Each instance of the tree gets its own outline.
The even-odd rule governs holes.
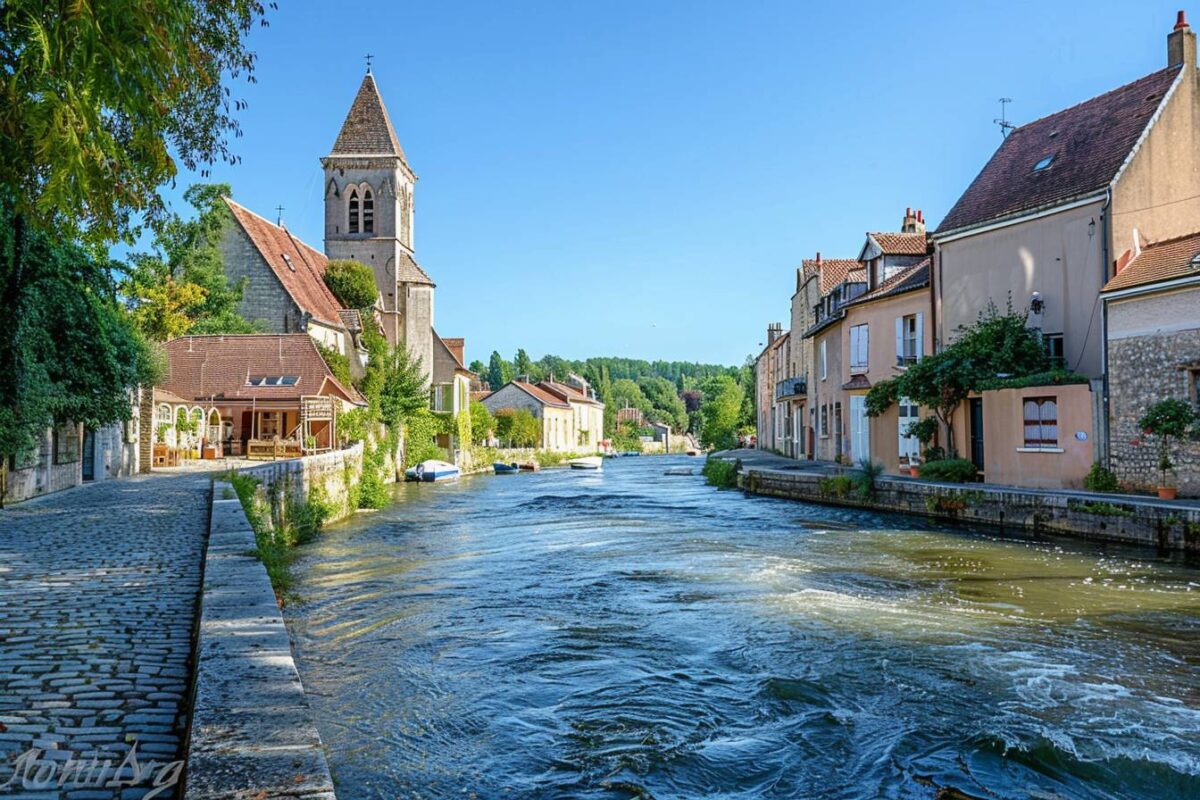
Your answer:
[[[490,357],[488,371],[488,379],[492,390],[496,391],[509,382],[512,378],[512,368],[497,351],[493,351]]]
[[[534,364],[524,349],[518,349],[513,362],[513,374],[519,377],[523,376],[527,379],[535,381],[540,379],[540,376],[534,376]]]
[[[488,441],[489,437],[496,429],[496,421],[487,406],[478,401],[471,401],[469,405],[469,411],[471,419],[471,425],[475,444],[484,444]]]
[[[404,423],[417,413],[428,409],[429,399],[425,374],[420,358],[410,354],[405,346],[400,346],[391,349],[387,357],[379,399],[380,419],[393,430],[399,430]]]
[[[162,341],[184,334],[249,333],[258,328],[240,316],[238,309],[246,282],[230,286],[225,270],[220,245],[228,227],[234,222],[224,199],[232,193],[228,184],[195,184],[185,192],[185,198],[198,213],[187,221],[175,214],[161,226],[155,235],[152,252],[134,254],[120,287],[142,331],[151,339]]]
[[[12,305],[5,305],[5,335],[0,338],[0,459],[26,451],[51,422],[74,422],[96,427],[129,418],[131,390],[140,385],[156,381],[160,360],[142,338],[117,299],[108,262],[93,258],[77,246],[66,244],[44,232],[29,230],[18,237],[11,210],[0,205],[0,284],[14,289]]]
[[[637,408],[645,414],[651,414],[653,410],[652,404],[642,391],[639,385],[632,380],[623,378],[613,382],[610,392],[611,400],[618,410],[625,408]]]
[[[720,375],[711,378],[704,383],[702,390],[702,401],[700,409],[701,425],[700,432],[701,442],[707,447],[718,449],[728,449],[736,446],[738,431],[741,425],[741,417],[744,398],[744,391],[737,381],[727,375]]]
[[[499,440],[510,447],[535,447],[539,445],[541,438],[541,426],[537,418],[529,411],[525,409],[500,409],[495,413],[496,429],[496,435]]]
[[[95,0],[86,4],[58,4],[35,0],[9,0],[0,8],[0,182],[0,191],[12,200],[19,246],[25,222],[70,241],[80,237],[94,245],[130,236],[136,214],[143,213],[151,222],[164,220],[166,208],[158,190],[177,175],[177,158],[189,171],[218,160],[235,162],[228,139],[240,133],[233,113],[244,106],[222,84],[223,77],[253,79],[254,55],[246,49],[246,36],[266,11],[258,0]],[[3,306],[10,309],[11,294],[5,296]]]
[[[1139,420],[1138,425],[1147,434],[1157,436],[1159,440],[1159,453],[1158,468],[1161,474],[1160,486],[1167,487],[1167,473],[1174,470],[1174,464],[1171,458],[1172,452],[1172,439],[1179,439],[1189,435],[1197,421],[1197,412],[1191,403],[1177,398],[1168,398],[1154,403]]]
[[[677,392],[675,384],[663,378],[655,377],[650,377],[639,380],[638,384],[645,396],[652,406],[652,418],[656,421],[668,424],[676,431],[682,431],[686,429],[688,421],[685,405]]]
[[[469,370],[482,378],[487,378],[487,366],[481,360],[475,359],[469,364],[468,368]]]
[[[325,283],[344,308],[361,310],[373,308],[379,295],[373,271],[366,265],[354,260],[330,260],[323,277]]]

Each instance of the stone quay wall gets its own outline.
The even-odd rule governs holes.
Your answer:
[[[271,798],[275,800],[335,800],[333,785],[321,741],[291,651],[290,640],[264,565],[251,554],[256,544],[253,531],[230,484],[218,481],[213,486],[210,531],[206,555],[196,651],[195,679],[184,794],[185,800],[228,800],[232,798]]]
[[[791,470],[748,468],[739,472],[739,486],[749,493],[825,504],[919,515],[941,520],[1070,535],[1078,537],[1153,546],[1162,549],[1200,551],[1200,507],[1126,495],[1099,496],[1080,493],[967,484],[957,485],[877,477],[871,499],[862,499],[851,490],[839,494],[829,475]]]
[[[315,494],[332,503],[335,510],[328,522],[345,518],[355,513],[349,502],[351,490],[361,480],[363,465],[363,443],[357,442],[344,449],[282,461],[268,462],[258,466],[242,468],[239,473],[259,480],[258,492],[261,498],[270,504],[273,522],[278,526],[291,503],[303,504]],[[389,478],[395,470],[387,470]]]

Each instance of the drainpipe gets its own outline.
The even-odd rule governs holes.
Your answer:
[[[1106,469],[1111,469],[1111,456],[1109,422],[1110,412],[1107,327],[1108,323],[1108,309],[1107,302],[1101,300],[1102,324],[1101,334],[1102,338],[1101,391],[1101,420],[1097,421],[1097,428],[1103,451],[1099,460]],[[1111,184],[1106,193],[1106,200],[1101,210],[1102,224],[1102,238],[1101,289],[1107,283],[1110,258],[1109,243],[1111,236],[1111,213],[1112,189]]]

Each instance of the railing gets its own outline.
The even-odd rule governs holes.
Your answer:
[[[807,393],[807,379],[794,377],[783,380],[777,383],[775,389],[775,398],[776,400],[789,396],[805,396]]]

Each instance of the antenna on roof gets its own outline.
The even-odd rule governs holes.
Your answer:
[[[1001,97],[998,102],[1001,104],[1001,117],[992,121],[1001,128],[1002,137],[1006,138],[1009,132],[1017,126],[1007,121],[1006,112],[1007,104],[1013,102],[1011,98]]]
[[[277,211],[277,226],[282,226],[283,222],[282,218],[282,214],[285,209],[282,205],[278,205],[276,209]]]

